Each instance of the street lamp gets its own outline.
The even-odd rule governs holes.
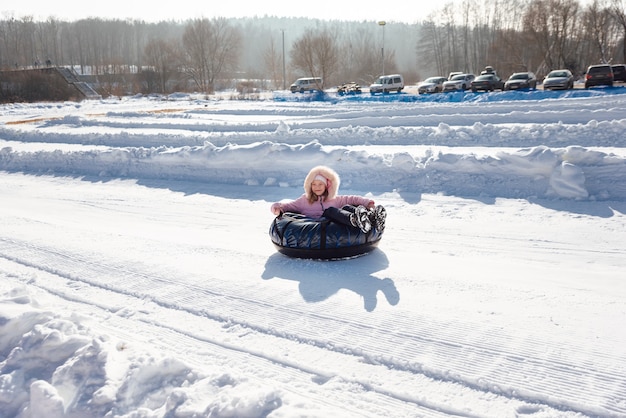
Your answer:
[[[385,68],[384,70],[385,62],[385,56],[384,52],[385,40],[385,28],[386,22],[384,21],[379,21],[377,25],[382,26],[382,46],[381,50],[382,60],[382,74],[380,75],[385,75]]]

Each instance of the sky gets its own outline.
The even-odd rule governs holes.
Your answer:
[[[0,12],[4,14],[10,13],[16,16],[32,16],[43,19],[53,16],[65,20],[73,20],[89,17],[114,18],[125,19],[131,17],[151,22],[166,20],[183,20],[201,17],[247,17],[264,16],[307,17],[328,20],[334,19],[349,20],[394,21],[408,23],[414,23],[426,17],[431,12],[440,8],[439,4],[423,2],[409,12],[406,6],[401,4],[391,7],[377,1],[360,1],[350,0],[341,2],[339,8],[337,3],[329,0],[319,0],[312,4],[299,4],[288,1],[275,1],[259,2],[241,1],[199,2],[195,0],[182,0],[171,3],[156,4],[140,1],[131,2],[118,0],[103,2],[89,2],[70,0],[61,3],[26,0],[9,4],[5,2],[0,8]]]
[[[382,96],[265,92],[254,100],[238,100],[232,91],[213,96],[181,94],[102,98],[77,102],[6,103],[0,106],[0,416],[4,418],[189,418],[380,418],[428,417],[579,418],[626,416],[626,285],[626,86],[560,91],[459,92],[417,96],[413,90]],[[273,222],[271,203],[301,196],[304,175],[316,164],[331,165],[340,175],[339,193],[367,196],[387,209],[386,227],[377,249],[360,257],[331,261],[289,258],[277,251],[268,232]]]

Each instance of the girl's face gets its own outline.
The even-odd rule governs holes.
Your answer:
[[[315,195],[320,196],[326,191],[326,183],[320,180],[314,180],[311,185],[311,187],[312,191]]]

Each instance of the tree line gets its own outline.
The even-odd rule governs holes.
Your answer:
[[[458,4],[449,3],[423,21],[413,24],[395,22],[349,21],[267,17],[257,18],[198,18],[180,22],[147,23],[140,20],[106,20],[94,18],[68,22],[52,18],[37,22],[31,17],[6,17],[0,20],[0,69],[7,70],[45,66],[72,66],[78,73],[117,84],[126,79],[123,93],[189,91],[212,92],[217,89],[237,87],[241,89],[279,89],[287,87],[296,77],[321,76],[326,87],[353,81],[366,85],[372,82],[384,67],[386,73],[402,72],[409,84],[434,75],[445,75],[452,71],[479,72],[486,64],[495,67],[503,76],[518,71],[535,71],[540,77],[552,69],[567,68],[581,75],[588,64],[624,62],[626,54],[626,0],[595,0],[584,6],[576,0],[468,0]]]
[[[451,70],[474,72],[486,65],[491,65],[502,74],[524,71],[532,71],[542,76],[551,70],[565,68],[581,76],[589,65],[604,63],[624,63],[626,55],[626,2],[622,0],[594,0],[583,6],[578,0],[488,0],[484,2],[464,2],[459,6],[446,5],[441,11],[421,25],[421,41],[418,48],[419,54],[435,64],[435,72],[445,74]]]
[[[267,17],[255,19],[198,18],[182,22],[147,23],[139,20],[106,20],[95,18],[66,22],[50,18],[45,21],[35,21],[30,17],[0,19],[0,70],[35,68],[49,66],[68,66],[100,83],[109,79],[111,85],[127,81],[126,87],[142,92],[200,91],[209,93],[217,89],[230,88],[236,80],[252,80],[251,84],[257,88],[276,89],[287,87],[296,78],[313,74],[322,76],[330,87],[344,78],[369,83],[378,75],[381,65],[379,32],[368,30],[372,26],[377,29],[376,22],[331,22],[309,19],[296,19]],[[403,41],[401,47],[406,49],[406,57],[414,58],[408,43]],[[409,25],[397,24],[399,34],[407,32]],[[394,62],[394,54],[390,50],[384,61]],[[407,70],[415,65],[405,65]]]

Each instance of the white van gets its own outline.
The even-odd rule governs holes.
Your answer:
[[[404,86],[404,80],[402,74],[394,74],[388,75],[381,76],[372,84],[371,84],[369,89],[371,94],[381,93],[385,94],[394,91],[400,93]]]
[[[322,91],[322,78],[318,77],[308,77],[306,78],[301,78],[297,79],[294,83],[290,85],[290,91],[293,93],[299,92],[302,93],[306,91],[317,90]]]

